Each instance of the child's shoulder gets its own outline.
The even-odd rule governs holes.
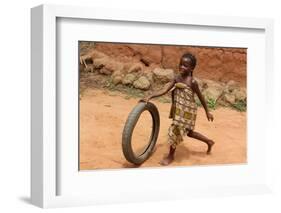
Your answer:
[[[197,85],[198,85],[198,82],[196,81],[197,80],[192,77],[191,82],[192,84]]]
[[[198,82],[196,81],[197,80],[192,77],[191,82],[191,87],[194,88],[192,89],[196,91],[199,87]]]

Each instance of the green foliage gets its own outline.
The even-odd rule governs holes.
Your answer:
[[[116,84],[115,86],[109,78],[106,82],[107,83],[103,86],[106,88],[110,90],[111,91],[116,90]]]
[[[213,98],[209,98],[207,101],[207,105],[209,109],[215,109],[216,107],[216,102]]]
[[[237,111],[244,112],[247,110],[247,102],[243,100],[240,100],[238,101],[233,104],[232,103],[232,108],[236,109]]]
[[[117,84],[114,84],[111,77],[109,76],[104,75],[100,75],[93,73],[85,73],[80,76],[80,99],[82,99],[84,94],[88,87],[89,88],[102,88],[107,89],[113,92],[121,92],[121,93],[125,94],[125,99],[137,98],[139,99],[147,96],[150,92],[151,91],[145,91],[138,89],[134,88],[133,85],[124,85],[120,83],[116,85]],[[237,101],[233,104],[222,105],[219,100],[218,103],[215,99],[207,97],[206,97],[205,96],[207,105],[210,110],[214,110],[218,108],[219,106],[230,107],[235,110],[242,112],[248,111],[247,110],[247,104],[246,100],[241,100]],[[157,98],[155,99],[163,103],[171,103],[171,96],[167,94],[165,95]],[[198,107],[202,107],[202,105],[198,97],[196,95],[195,97],[195,101]],[[109,94],[116,97],[116,93]]]

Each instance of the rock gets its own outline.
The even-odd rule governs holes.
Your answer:
[[[235,102],[235,95],[231,94],[224,94],[224,98],[223,98],[226,102],[230,104],[234,104]]]
[[[138,63],[134,63],[134,65],[133,63],[129,69],[128,68],[128,73],[137,73],[141,72],[143,68],[142,64]]]
[[[112,73],[112,77],[119,76],[124,77],[124,75],[121,70],[117,70]]]
[[[94,68],[99,70],[100,73],[108,75],[112,74],[114,71],[118,70],[122,70],[123,68],[123,64],[112,59],[112,58],[105,56],[107,57],[99,58],[94,60],[93,63]]]
[[[105,67],[102,67],[99,71],[101,74],[110,75],[112,74],[112,70],[109,69]]]
[[[114,85],[116,85],[120,83],[122,83],[122,81],[124,77],[124,75],[121,70],[116,70],[118,71],[114,71],[111,76],[111,79]]]
[[[235,97],[236,101],[246,101],[247,97],[247,95],[246,88],[239,88],[234,90],[233,91],[232,93]]]
[[[156,83],[158,83],[165,84],[165,83],[169,82],[174,79],[174,71],[171,69],[167,69],[155,68],[153,71],[153,78]]]
[[[206,100],[207,99],[212,99],[216,101],[218,100],[216,99],[219,99],[222,94],[222,91],[224,91],[219,89],[212,87],[214,88],[210,87],[212,88],[209,88],[203,91],[202,93]]]
[[[135,82],[136,76],[136,75],[132,73],[130,73],[126,75],[122,81],[122,84],[127,85],[133,84],[134,80]]]
[[[94,60],[93,63],[94,68],[96,69],[100,69],[101,68],[107,64],[109,60],[109,57],[102,57],[104,58],[99,58]]]
[[[95,50],[90,50],[92,51],[89,51],[85,54],[81,54],[80,59],[80,64],[83,64],[85,67],[85,64],[91,64],[95,61],[93,60],[97,60],[97,59],[106,57],[107,56],[103,53]]]
[[[237,82],[230,80],[226,85],[222,96],[219,101],[219,104],[222,105],[227,106],[235,104],[236,102],[243,101],[243,102],[247,100],[246,88],[240,87],[239,86]]]
[[[153,73],[151,72],[149,72],[145,74],[145,77],[150,81],[148,82],[153,83]]]
[[[150,83],[148,79],[144,76],[141,76],[138,80],[134,81],[133,86],[138,89],[147,90],[150,88]]]
[[[232,80],[231,80],[227,82],[226,87],[226,92],[229,93],[234,92],[232,91],[239,88],[239,83],[236,82]]]
[[[123,80],[122,76],[117,75],[117,76],[112,77],[112,82],[115,86],[116,85],[120,83],[122,83],[122,78]]]
[[[221,97],[223,93],[225,88],[224,88],[223,84],[221,84],[217,82],[210,80],[202,80],[202,93],[205,97],[205,99],[212,99],[216,101]]]

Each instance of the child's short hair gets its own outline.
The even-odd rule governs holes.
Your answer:
[[[182,58],[186,58],[186,57],[190,59],[192,64],[193,68],[195,68],[197,61],[196,57],[192,54],[188,52],[186,54],[185,52],[182,56]]]

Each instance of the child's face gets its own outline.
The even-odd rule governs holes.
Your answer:
[[[193,67],[191,59],[188,57],[182,57],[181,59],[179,68],[180,72],[187,74],[188,74],[193,71],[194,67]]]

